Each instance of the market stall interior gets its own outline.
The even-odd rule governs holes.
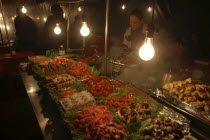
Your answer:
[[[210,2],[191,0],[180,1],[166,0],[45,0],[0,0],[0,104],[3,112],[0,118],[2,126],[3,136],[9,139],[44,139],[48,140],[69,139],[125,139],[129,140],[144,139],[200,139],[210,139],[209,131],[210,127],[210,61],[209,38],[210,30],[208,26],[210,21],[204,19],[209,16]]]

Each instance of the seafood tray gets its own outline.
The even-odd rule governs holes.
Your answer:
[[[196,118],[197,119],[198,119],[210,126],[210,116],[204,112],[200,110],[193,107],[187,103],[185,103],[185,102],[175,98],[175,97],[172,96],[166,93],[165,93],[163,89],[157,89],[154,93],[153,91],[153,96],[157,97],[159,99],[171,105],[174,105],[179,109],[183,111],[189,115]]]

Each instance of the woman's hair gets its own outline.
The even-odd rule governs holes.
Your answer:
[[[133,16],[131,15],[138,17],[141,21],[143,19],[143,15],[141,11],[142,10],[136,9],[134,10],[130,13],[130,16]]]

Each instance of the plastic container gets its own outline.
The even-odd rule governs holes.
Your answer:
[[[63,46],[64,45],[60,45],[59,50],[59,55],[61,56],[65,55],[65,50]]]

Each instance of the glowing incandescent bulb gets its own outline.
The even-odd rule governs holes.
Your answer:
[[[79,12],[82,11],[81,7],[79,7],[78,10]]]
[[[121,8],[122,8],[123,11],[125,8],[126,8],[124,4],[123,4]]]
[[[24,12],[24,14],[27,13],[27,10],[23,5],[21,10],[23,14]]]
[[[150,6],[148,9],[149,13],[152,9]]]
[[[81,35],[85,37],[89,35],[90,31],[87,25],[87,22],[82,22],[82,26],[80,30]]]
[[[56,24],[56,27],[54,29],[54,33],[57,35],[61,34],[61,27],[60,29],[59,24]]]
[[[140,58],[146,61],[150,60],[154,57],[155,51],[153,45],[153,38],[146,38],[145,42],[144,43],[139,50],[139,54]]]

